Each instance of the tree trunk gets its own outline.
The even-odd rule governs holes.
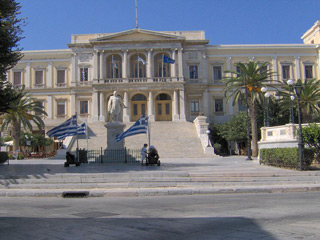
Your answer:
[[[252,140],[251,145],[252,153],[252,157],[257,157],[258,155],[258,134],[257,119],[257,115],[256,108],[254,103],[252,103],[251,98],[249,100],[248,98],[250,116],[251,122],[251,130]]]
[[[19,152],[20,141],[21,127],[21,126],[19,121],[15,120],[13,120],[12,123],[12,129],[13,145],[13,150],[15,153],[18,149]]]

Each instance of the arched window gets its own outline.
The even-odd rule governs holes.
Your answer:
[[[171,98],[168,94],[162,93],[163,94],[159,94],[156,98],[156,100],[171,100]]]
[[[154,59],[154,76],[157,77],[170,77],[170,67],[171,67],[169,63],[164,63],[163,61],[163,57],[164,55],[168,57],[171,57],[166,54],[162,53],[160,53],[156,55]]]
[[[142,54],[134,54],[134,55],[130,57],[130,77],[133,78],[145,78],[146,76],[146,59],[144,55]]]
[[[116,54],[111,54],[107,59],[107,78],[122,78],[122,63],[121,56],[120,56]]]
[[[137,94],[132,97],[132,101],[146,101],[147,99],[144,95],[140,94]]]

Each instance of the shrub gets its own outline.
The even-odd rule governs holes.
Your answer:
[[[2,163],[6,162],[9,158],[8,153],[6,152],[0,152],[0,163]]]
[[[25,155],[23,153],[19,153],[17,157],[18,160],[21,160],[25,158]]]
[[[299,166],[299,152],[298,148],[274,148],[270,149],[261,149],[260,154],[260,161],[262,164],[274,166],[292,168],[296,168],[296,170]],[[304,158],[306,166],[306,168],[310,166],[314,159],[315,151],[315,149],[307,148],[309,149],[304,149]]]

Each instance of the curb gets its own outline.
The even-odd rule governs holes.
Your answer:
[[[270,187],[266,186],[258,187],[234,187],[212,188],[161,188],[139,189],[101,190],[79,189],[76,190],[72,189],[46,190],[36,190],[32,189],[28,190],[24,189],[25,190],[0,190],[0,197],[62,197],[66,193],[77,193],[88,192],[88,197],[136,197],[159,196],[170,196],[193,195],[218,194],[224,194],[263,193],[276,193],[299,192],[311,192],[320,191],[320,185],[310,186],[311,185],[291,186],[274,186]]]

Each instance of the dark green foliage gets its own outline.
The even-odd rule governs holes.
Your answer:
[[[8,153],[6,152],[0,152],[0,163],[2,163],[6,162],[9,158]]]
[[[209,135],[213,148],[214,146],[215,152],[216,154],[220,155],[224,155],[228,154],[228,143],[225,138],[224,138],[219,134],[218,125],[210,125],[210,135]]]
[[[312,123],[302,128],[303,142],[309,146],[310,147],[314,148],[315,154],[315,158],[319,163],[320,161],[320,126],[315,123]]]
[[[16,64],[22,57],[21,50],[18,46],[19,41],[23,38],[22,36],[22,28],[21,28],[24,23],[24,19],[18,19],[17,16],[21,7],[18,3],[13,0],[1,0],[0,3],[0,114],[6,112],[10,105],[10,102],[18,97],[12,86],[7,83],[6,74],[7,71],[16,65]]]
[[[260,161],[262,164],[281,167],[290,168],[296,168],[296,170],[299,166],[299,152],[298,148],[274,148],[270,149],[261,149],[260,152]],[[310,166],[314,159],[314,149],[304,149],[304,157],[306,164],[307,167]]]

